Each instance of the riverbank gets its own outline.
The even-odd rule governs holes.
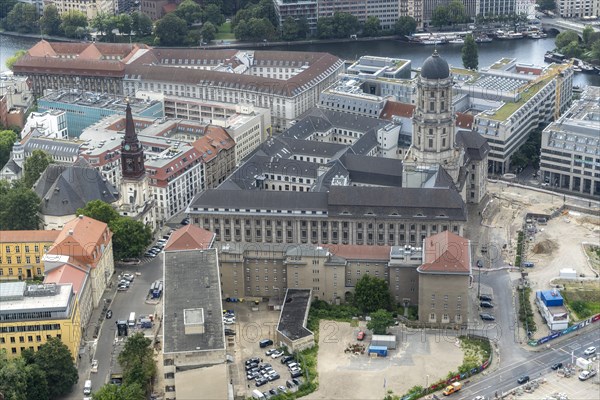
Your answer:
[[[0,35],[4,36],[8,36],[12,37],[21,38],[42,39],[54,41],[73,42],[80,42],[80,40],[57,36],[52,36],[37,34],[25,34],[16,32],[0,30]]]

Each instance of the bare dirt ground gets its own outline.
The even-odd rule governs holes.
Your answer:
[[[591,269],[583,247],[583,243],[600,243],[600,217],[567,210],[563,215],[548,221],[547,225],[537,225],[537,233],[533,235],[533,241],[529,241],[526,247],[526,260],[535,263],[535,267],[526,271],[533,291],[550,289],[558,277],[561,269],[572,268],[577,272],[577,276],[596,283],[600,290],[600,282],[595,278],[595,271]],[[562,195],[552,195],[528,189],[507,186],[502,183],[490,183],[493,200],[489,207],[488,214],[491,218],[488,222],[493,228],[496,237],[501,237],[508,244],[507,249],[502,255],[505,264],[514,263],[517,233],[522,228],[526,213],[550,214],[563,205]],[[534,337],[539,338],[547,335],[549,331],[539,314],[535,312],[537,331]],[[520,273],[512,272],[514,281],[520,277]]]
[[[444,339],[431,334],[422,334],[406,335],[399,341],[397,350],[391,350],[386,358],[371,358],[366,355],[352,355],[343,352],[349,343],[358,343],[355,338],[359,330],[365,330],[365,326],[351,327],[349,323],[342,323],[330,321],[321,321],[319,337],[318,371],[319,375],[319,389],[305,398],[310,399],[382,399],[390,389],[397,394],[402,394],[415,385],[424,386],[446,376],[451,371],[456,371],[463,360],[463,353],[459,346],[450,338]],[[370,336],[363,342],[368,348]]]

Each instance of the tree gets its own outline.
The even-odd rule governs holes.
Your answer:
[[[83,215],[105,223],[109,224],[120,217],[117,211],[109,204],[101,200],[92,200],[86,204],[84,208],[77,209],[77,215]]]
[[[99,32],[102,37],[106,37],[108,34],[112,34],[110,27],[111,21],[111,17],[108,13],[100,12],[93,18],[90,25]]]
[[[40,27],[42,32],[47,35],[59,35],[62,33],[60,27],[61,23],[61,19],[60,15],[56,6],[52,4],[48,4],[44,9],[43,14],[40,20]]]
[[[29,33],[38,32],[39,26],[39,15],[35,6],[36,5],[19,2],[10,10],[3,21],[6,29],[10,31],[14,31],[20,33]]]
[[[41,200],[33,190],[18,182],[12,185],[5,181],[0,181],[0,226],[5,230],[37,230],[40,224],[39,211]]]
[[[566,46],[572,42],[576,42],[576,44],[578,44],[579,38],[576,32],[572,31],[565,31],[558,34],[555,39],[555,43],[558,48],[561,49]]]
[[[279,27],[279,19],[276,12],[273,0],[261,0],[255,7],[255,17],[261,19],[259,18],[264,18],[268,20],[274,27]]]
[[[25,159],[24,166],[23,184],[28,188],[32,188],[41,175],[45,170],[49,164],[53,163],[52,157],[42,150],[34,150],[30,156]]]
[[[10,360],[6,359],[5,353],[0,353],[0,392],[5,400],[27,400],[27,375],[25,369],[25,362],[20,358]]]
[[[275,28],[267,18],[251,18],[247,21],[241,21],[236,27],[234,31],[236,38],[240,40],[256,41],[269,40],[275,36]]]
[[[448,13],[449,21],[451,25],[463,23],[468,19],[465,7],[461,0],[452,0],[447,7]]]
[[[590,47],[592,46],[594,42],[600,40],[600,33],[596,33],[591,25],[587,25],[584,29],[582,33],[583,43],[586,46]]]
[[[166,46],[170,46],[181,45],[185,42],[188,31],[187,22],[173,13],[170,13],[166,15],[156,23],[155,34],[160,44]]]
[[[202,9],[200,5],[192,0],[185,0],[178,5],[175,11],[176,16],[182,19],[186,22],[188,27],[190,27],[194,24],[201,21],[203,17]]]
[[[80,11],[75,10],[71,10],[63,14],[62,17],[61,29],[65,34],[65,36],[72,38],[81,38],[82,32],[87,33],[88,23],[87,16]]]
[[[298,27],[298,33],[297,37],[300,39],[305,39],[310,33],[310,28],[308,20],[305,16],[301,16],[296,22]]]
[[[478,50],[477,45],[472,35],[473,34],[468,34],[465,38],[463,47],[462,48],[462,56],[463,66],[468,69],[477,70],[478,66]]]
[[[11,10],[17,2],[16,0],[0,0],[0,20],[1,20],[7,16],[7,15]]]
[[[334,35],[333,17],[324,17],[317,20],[317,36],[321,39],[333,38]]]
[[[242,20],[235,26],[234,30],[234,34],[237,40],[246,40],[250,35],[250,31],[249,26],[246,20]]]
[[[111,221],[109,226],[113,233],[113,247],[115,259],[133,258],[141,255],[150,243],[152,238],[152,230],[141,222],[132,219],[128,217],[120,217]]]
[[[208,22],[212,23],[215,27],[219,27],[221,25],[225,22],[225,18],[221,12],[220,7],[214,4],[210,4],[204,8],[204,14],[202,20],[204,23]]]
[[[12,148],[17,139],[17,136],[14,131],[10,130],[2,130],[0,133],[0,169],[4,168],[3,167],[9,159],[10,153],[12,150]]]
[[[351,34],[355,34],[360,30],[360,25],[357,17],[351,14],[347,13],[340,12],[335,12],[333,18],[334,32],[335,38],[349,38]]]
[[[371,319],[367,324],[367,328],[375,334],[387,334],[387,327],[394,325],[394,320],[391,313],[384,309],[380,309],[370,314]]]
[[[27,51],[23,50],[18,50],[14,55],[8,58],[5,62],[6,67],[11,70],[12,70],[14,65],[23,55],[27,54]]]
[[[148,36],[152,34],[153,24],[151,19],[147,15],[137,11],[131,14],[132,22],[132,30],[138,37]]]
[[[394,34],[401,36],[408,36],[413,34],[416,30],[417,24],[414,18],[407,16],[403,16],[398,19],[394,25]]]
[[[356,283],[353,300],[356,307],[367,313],[381,309],[389,309],[391,302],[391,298],[388,286],[384,279],[381,279],[367,274],[361,277],[361,279]]]
[[[93,400],[143,400],[145,397],[144,391],[139,384],[116,385],[110,384],[106,384],[93,394]]]
[[[438,5],[433,11],[431,19],[431,25],[439,28],[444,26],[449,25],[450,18],[447,6],[442,5]]]
[[[374,16],[368,16],[364,24],[363,31],[363,35],[368,37],[372,37],[376,36],[380,33],[381,29],[381,24],[379,18],[378,18]]]
[[[73,385],[77,383],[78,379],[78,373],[69,349],[58,337],[53,337],[48,339],[46,343],[40,346],[39,350],[35,354],[34,362],[41,370],[45,372],[46,378],[49,383],[47,394],[50,399],[64,398],[65,395],[70,392]]]
[[[116,16],[114,18],[116,22],[116,27],[118,30],[120,34],[129,35],[127,36],[131,35],[132,31],[132,26],[133,22],[131,16],[127,14],[123,13]]]
[[[282,39],[286,41],[290,41],[294,40],[298,38],[298,32],[299,28],[297,23],[295,19],[289,16],[282,22]]]
[[[150,345],[152,341],[141,333],[136,333],[128,338],[122,351],[118,357],[118,362],[123,368],[123,383],[126,385],[137,384],[144,388],[148,387],[156,371],[156,367],[153,358],[153,351]]]
[[[216,36],[217,30],[217,29],[210,21],[204,23],[201,30],[200,31],[203,41],[208,42],[210,42],[214,40]]]
[[[25,367],[25,372],[27,379],[27,400],[48,400],[49,387],[46,376],[46,372],[42,369],[36,364],[30,364]]]

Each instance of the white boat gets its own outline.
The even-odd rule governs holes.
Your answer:
[[[448,43],[445,39],[425,39],[427,40],[423,40],[419,43],[426,45],[439,45],[443,44]]]
[[[487,36],[480,36],[476,38],[475,37],[475,42],[478,43],[485,43],[492,42],[493,40],[493,39]]]
[[[464,39],[460,38],[454,38],[456,39],[452,39],[448,41],[448,43],[453,44],[464,44]]]

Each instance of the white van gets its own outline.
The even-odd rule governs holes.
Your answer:
[[[255,389],[252,393],[252,398],[255,399],[260,400],[265,399],[265,397],[261,391]]]
[[[128,326],[133,327],[135,327],[136,323],[136,316],[135,312],[131,312],[128,321]]]
[[[90,395],[92,391],[92,384],[91,380],[86,380],[85,382],[83,391],[84,395]]]

